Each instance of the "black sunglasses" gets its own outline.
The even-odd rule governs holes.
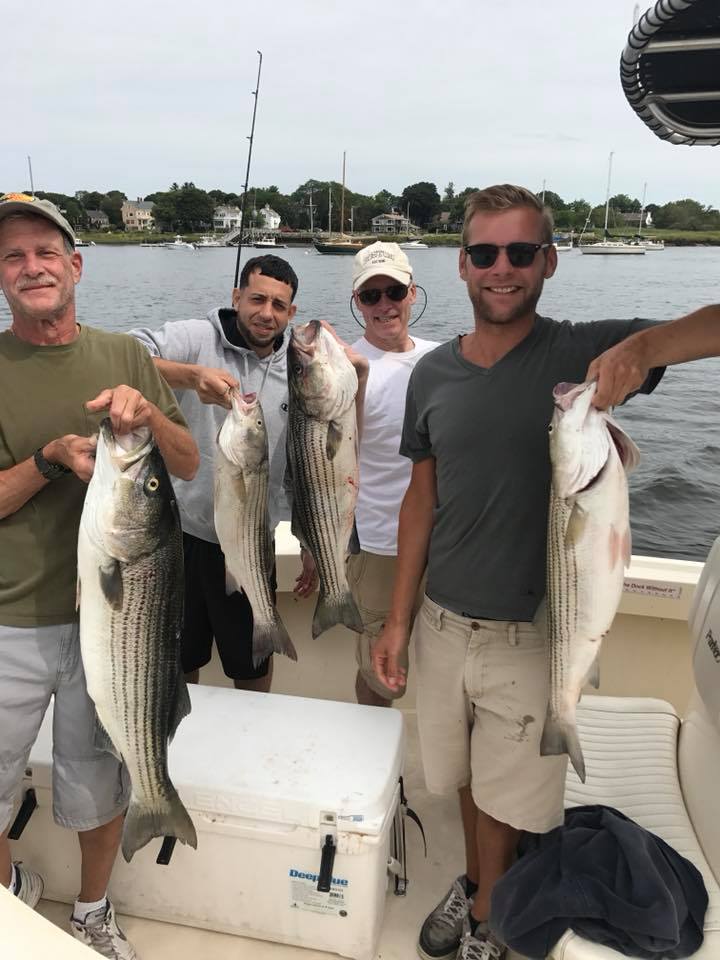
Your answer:
[[[358,292],[358,298],[361,303],[366,306],[373,306],[379,303],[384,293],[392,302],[399,302],[403,300],[407,297],[409,290],[408,285],[396,284],[383,289],[373,288],[363,290]]]
[[[511,265],[516,268],[525,268],[532,264],[538,251],[547,249],[552,245],[548,243],[514,242],[507,245],[500,245],[485,243],[464,246],[464,250],[469,256],[472,263],[476,268],[485,269],[494,265],[501,250],[506,250],[507,256]]]

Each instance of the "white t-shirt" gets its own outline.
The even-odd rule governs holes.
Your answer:
[[[413,368],[421,356],[438,346],[438,342],[423,340],[413,336],[414,348],[406,352],[384,351],[372,345],[363,337],[352,344],[353,348],[368,358],[370,367],[364,403],[363,430],[360,446],[360,482],[356,513],[356,522],[361,548],[370,553],[393,556],[397,554],[397,534],[399,510],[410,479],[412,467],[411,461],[399,454],[408,381]]]

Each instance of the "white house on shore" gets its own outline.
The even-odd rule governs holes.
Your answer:
[[[217,231],[229,231],[237,228],[241,225],[242,215],[239,207],[231,205],[219,205],[215,207],[213,217],[213,228]]]
[[[376,234],[405,234],[409,232],[409,222],[407,217],[393,211],[391,212],[378,215],[372,218],[372,232]]]
[[[280,227],[281,218],[279,214],[275,211],[267,203],[258,211],[258,215],[263,227],[269,230],[276,230]]]

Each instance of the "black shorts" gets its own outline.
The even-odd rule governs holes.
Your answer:
[[[226,580],[224,556],[219,545],[183,533],[185,574],[185,604],[181,653],[183,672],[190,673],[207,664],[211,660],[213,638],[216,642],[225,675],[232,680],[258,679],[267,675],[270,657],[255,668],[252,663],[253,614],[249,601],[243,592],[226,593]],[[271,584],[274,599],[276,588],[276,571],[273,565]]]

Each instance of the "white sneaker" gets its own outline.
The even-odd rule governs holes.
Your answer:
[[[15,863],[16,889],[15,894],[23,903],[27,904],[30,908],[34,909],[41,898],[43,890],[44,884],[42,877],[38,874],[28,869],[18,862]]]
[[[477,931],[476,936],[471,933],[469,917],[466,917],[463,924],[463,933],[455,960],[506,960],[506,948],[495,939],[491,933]]]
[[[70,926],[73,936],[109,960],[138,960],[136,952],[116,922],[113,906],[108,899],[106,907],[91,912],[84,923],[71,917]]]

